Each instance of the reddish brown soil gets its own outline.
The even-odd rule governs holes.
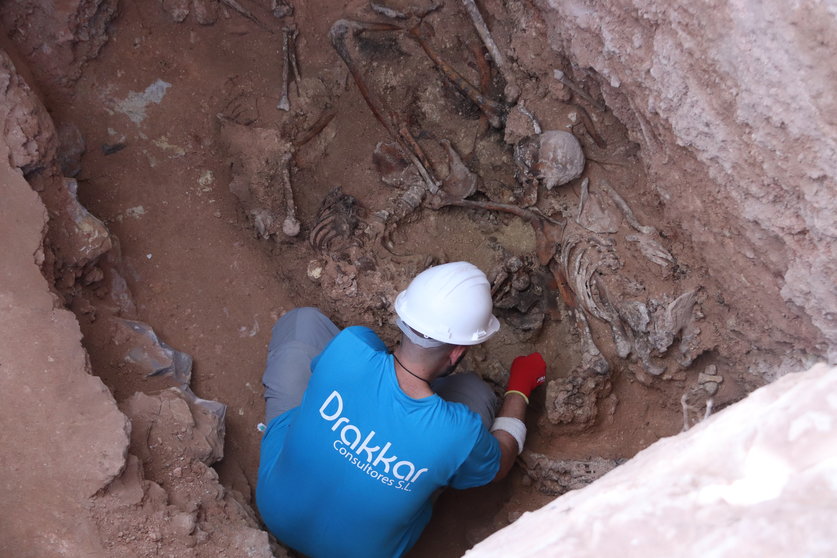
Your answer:
[[[340,8],[321,0],[297,4],[295,20],[300,30],[298,49],[303,76],[323,76],[346,87],[333,100],[337,115],[322,134],[331,140],[303,146],[293,180],[303,232],[297,239],[259,240],[227,187],[231,179],[230,160],[220,136],[218,114],[225,111],[234,96],[257,116],[255,127],[287,126],[287,115],[275,110],[281,77],[280,34],[270,34],[232,12],[211,26],[172,22],[156,3],[124,2],[101,55],[91,63],[71,94],[48,91],[48,104],[56,121],[75,122],[88,142],[78,189],[81,201],[120,239],[126,275],[141,319],[152,325],[163,341],[195,357],[192,389],[201,396],[228,404],[225,458],[217,467],[223,483],[251,495],[258,463],[259,432],[255,429],[263,414],[260,379],[272,322],[286,310],[301,305],[320,306],[342,326],[370,319],[349,300],[333,299],[305,275],[309,260],[317,256],[305,241],[321,199],[336,184],[358,199],[369,213],[387,206],[392,190],[382,184],[370,158],[377,142],[387,139],[328,42],[327,33],[334,19],[362,13],[363,2],[353,1]],[[551,426],[543,415],[543,392],[533,398],[528,447],[557,459],[628,458],[660,437],[680,431],[682,382],[661,383],[649,390],[625,371],[615,370],[613,388],[619,400],[615,413],[587,431],[573,434]],[[395,236],[397,250],[418,257],[405,263],[379,260],[380,269],[396,268],[395,279],[400,282],[418,269],[426,257],[471,260],[487,269],[503,254],[530,255],[535,246],[530,226],[510,216],[489,217],[468,211],[423,212],[418,220],[399,228]],[[433,521],[411,556],[456,556],[522,511],[538,508],[551,498],[536,491],[519,468],[501,484],[463,492],[449,491],[441,498]],[[512,334],[503,335],[481,353],[507,365],[515,355],[540,349],[550,364],[550,378],[566,375],[579,361],[578,348],[566,315],[557,311],[536,342],[521,342]],[[81,320],[94,371],[103,378],[120,402],[137,390],[151,392],[164,388],[166,381],[145,379],[121,360],[108,331],[89,311]],[[397,77],[376,82],[409,88],[410,81],[435,80],[440,83],[440,114],[470,108],[413,49],[404,54],[405,68],[394,51],[371,46],[372,58]],[[160,104],[148,104],[146,119],[137,124],[113,109],[115,101],[144,90],[159,78],[171,84]],[[462,46],[476,40],[465,18],[435,18],[436,36],[448,55],[467,57]],[[463,146],[481,125],[474,116],[455,121],[442,119],[448,129],[427,130]],[[534,107],[546,128],[564,122],[571,106],[546,102]],[[626,143],[623,129],[611,117],[599,123],[609,144]],[[562,193],[561,203],[577,204],[577,183]],[[511,185],[514,171],[507,162],[496,171]],[[125,142],[123,150],[105,156],[102,145]],[[500,153],[508,151],[499,135],[489,135]],[[619,170],[622,176],[639,176],[636,164]],[[433,157],[441,152],[424,139]],[[393,330],[384,328],[385,337],[392,340]],[[399,87],[391,86],[396,103]]]

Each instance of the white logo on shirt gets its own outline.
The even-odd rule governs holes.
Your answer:
[[[340,433],[333,443],[333,448],[363,472],[386,485],[410,492],[409,488],[423,473],[428,472],[428,468],[418,468],[409,460],[398,460],[398,455],[389,453],[393,445],[387,441],[383,446],[371,444],[376,434],[373,429],[364,437],[360,429],[351,423],[349,418],[342,416],[344,406],[342,396],[335,390],[326,398],[319,411],[322,418],[328,422],[334,422],[330,430]],[[390,471],[394,478],[389,478]]]

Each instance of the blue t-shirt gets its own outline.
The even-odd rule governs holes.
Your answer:
[[[301,405],[272,420],[262,440],[256,497],[258,509],[268,529],[283,543],[311,557],[399,557],[412,547],[430,518],[434,492],[441,487],[468,488],[487,484],[496,476],[501,461],[498,440],[485,429],[478,415],[460,403],[447,402],[437,395],[419,399],[410,398],[399,388],[392,359],[382,341],[369,328],[353,327],[343,330],[312,363],[312,376]]]

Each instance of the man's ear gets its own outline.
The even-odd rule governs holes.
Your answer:
[[[468,348],[467,346],[461,346],[461,345],[453,348],[450,354],[449,359],[451,365],[455,365],[463,355],[464,355]]]

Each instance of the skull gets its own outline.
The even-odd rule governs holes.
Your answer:
[[[565,184],[577,178],[582,174],[585,163],[585,158],[580,145],[575,136],[568,132],[552,130],[523,138],[515,145],[514,156],[523,180],[541,180],[548,189]]]

